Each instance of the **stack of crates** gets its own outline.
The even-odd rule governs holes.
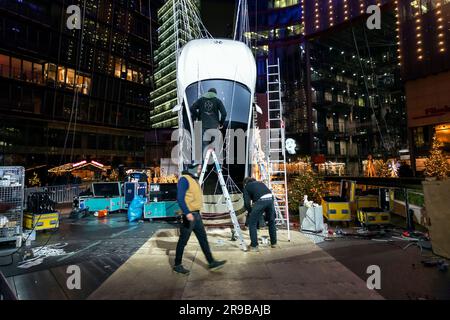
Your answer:
[[[17,246],[21,246],[23,212],[24,202],[24,193],[25,171],[24,167],[17,167],[12,166],[8,167],[0,167],[0,242],[16,241]]]
[[[36,192],[29,195],[27,201],[27,210],[24,214],[24,228],[32,230],[40,230],[55,229],[59,227],[59,213],[55,209],[55,202],[51,198],[49,192]]]

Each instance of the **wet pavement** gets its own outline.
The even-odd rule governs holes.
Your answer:
[[[101,219],[92,216],[75,221],[64,217],[57,232],[38,232],[37,240],[32,242],[32,248],[44,247],[36,255],[44,254],[44,261],[36,261],[26,269],[19,254],[15,254],[12,265],[0,267],[19,299],[194,299],[198,298],[251,299],[450,299],[450,272],[439,271],[436,267],[426,267],[420,261],[439,258],[432,255],[431,251],[414,246],[407,246],[410,242],[361,239],[343,237],[315,244],[296,230],[291,231],[296,240],[292,242],[281,242],[281,251],[272,251],[268,248],[255,255],[244,253],[229,238],[229,233],[220,229],[207,229],[211,245],[216,256],[230,261],[222,273],[210,275],[195,236],[191,237],[185,255],[185,262],[192,272],[188,278],[174,277],[171,269],[177,237],[176,222],[165,221],[128,223],[125,213],[117,213]],[[381,271],[381,289],[374,292],[366,290],[367,268],[371,265],[378,265]],[[68,276],[67,269],[71,264],[81,267],[81,290],[69,290],[66,283]],[[1,246],[0,256],[15,251]],[[0,265],[10,264],[10,257],[2,257]],[[262,296],[255,292],[266,292]],[[248,230],[243,233],[248,238]]]
[[[77,220],[65,218],[61,219],[60,228],[55,231],[38,231],[36,241],[32,242],[30,248],[45,247],[36,253],[36,256],[44,254],[45,257],[42,262],[27,268],[23,268],[21,255],[15,253],[13,263],[8,266],[2,266],[0,269],[9,282],[19,299],[85,299],[131,256],[158,230],[162,228],[169,229],[176,227],[176,223],[168,221],[144,222],[128,223],[126,213],[116,213],[101,219],[92,216]],[[81,290],[68,290],[66,283],[68,277],[67,268],[70,264],[80,266],[81,274]],[[15,251],[16,250],[3,246],[0,249],[0,257]],[[0,258],[0,265],[10,264],[12,258],[8,257]],[[59,248],[64,254],[56,256],[50,256],[54,248]]]

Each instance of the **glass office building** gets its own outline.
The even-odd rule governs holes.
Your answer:
[[[73,162],[91,158],[105,163],[141,166],[144,162],[144,134],[149,125],[151,79],[153,74],[152,57],[153,43],[156,39],[156,17],[157,1],[139,0],[113,0],[55,1],[24,0],[20,1],[1,0],[0,8],[0,165],[57,165],[63,162]],[[81,30],[69,29],[66,25],[67,15],[66,10],[70,4],[78,5],[85,14]]]
[[[255,50],[258,57],[259,91],[265,92],[265,59],[280,59],[282,84],[287,136],[295,139],[299,147],[298,156],[311,155],[323,160],[347,164],[348,173],[360,174],[362,160],[367,159],[368,153],[382,157],[395,156],[395,150],[407,146],[405,104],[404,92],[400,76],[400,68],[398,64],[396,37],[396,12],[392,2],[386,1],[370,1],[302,0],[286,3],[287,7],[277,8],[275,2],[259,1],[250,26],[253,30],[252,37],[258,40]],[[365,10],[371,4],[377,4],[381,7],[383,28],[379,30],[367,30]],[[298,31],[293,36],[290,29]]]
[[[157,67],[154,78],[155,82],[155,90],[151,92],[151,111],[150,120],[152,128],[173,128],[178,126],[177,113],[172,112],[173,107],[177,104],[176,62],[177,48],[180,48],[191,39],[200,37],[200,30],[195,18],[200,16],[199,12],[200,4],[199,0],[167,0],[164,4],[158,11],[158,21],[159,25],[158,34],[158,39],[159,45],[155,53],[155,63]],[[184,7],[185,1],[189,2],[189,6]]]

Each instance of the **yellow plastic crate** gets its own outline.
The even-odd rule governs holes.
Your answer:
[[[57,212],[52,212],[54,213],[41,214],[41,215],[37,214],[25,213],[24,216],[24,227],[27,229],[41,230],[54,229],[59,227],[59,213]],[[34,228],[35,224],[37,226]]]

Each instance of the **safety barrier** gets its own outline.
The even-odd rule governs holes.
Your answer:
[[[46,191],[50,193],[50,198],[58,204],[67,203],[71,203],[74,197],[79,195],[79,193],[87,189],[89,185],[85,184],[79,184],[75,185],[63,185],[53,186],[37,187],[25,188],[25,195],[24,199],[25,203],[25,207],[29,194],[36,192],[44,192]]]

